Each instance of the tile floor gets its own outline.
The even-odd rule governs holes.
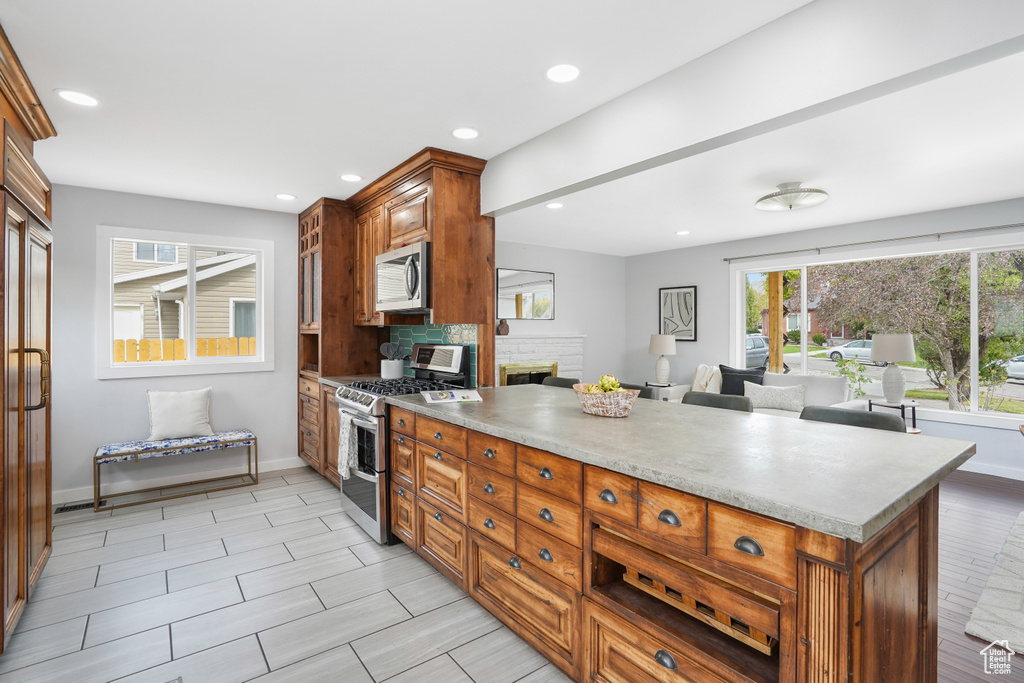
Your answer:
[[[309,468],[266,473],[257,487],[224,491],[98,513],[91,509],[54,515],[53,553],[5,654],[0,657],[0,682],[92,681],[218,683],[255,680],[262,683],[335,681],[345,683],[388,681],[394,683],[552,683],[569,679],[404,545],[379,547],[340,510],[337,490]]]

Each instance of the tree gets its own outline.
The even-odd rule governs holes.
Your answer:
[[[935,381],[946,389],[949,409],[962,411],[970,392],[970,257],[965,252],[914,257],[834,264],[809,268],[808,297],[818,298],[818,320],[833,328],[860,322],[876,332],[911,332],[932,366]],[[985,254],[979,265],[979,357],[986,359],[990,343],[996,336],[996,307],[998,302],[1020,298],[1022,277],[1010,252]]]
[[[767,294],[765,293],[762,280],[759,287],[754,286],[748,277],[746,280],[746,329],[747,333],[756,333],[761,323],[761,317],[763,309],[767,307]]]

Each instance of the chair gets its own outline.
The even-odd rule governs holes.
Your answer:
[[[683,395],[681,402],[684,404],[704,406],[738,411],[752,413],[753,407],[751,400],[744,396],[706,392],[689,391]]]
[[[654,388],[645,386],[620,382],[619,386],[624,389],[637,390],[641,391],[638,396],[640,398],[655,400]]]
[[[581,383],[580,379],[564,377],[548,376],[543,379],[541,383],[542,385],[568,388],[572,389],[573,385]]]
[[[801,419],[877,429],[906,433],[906,425],[902,418],[894,414],[887,414],[858,410],[820,406],[806,406],[800,414]]]

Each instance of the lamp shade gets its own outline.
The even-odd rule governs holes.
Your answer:
[[[656,355],[676,355],[676,340],[674,335],[652,334],[649,347],[649,354]]]
[[[871,361],[895,363],[902,362],[912,362],[916,360],[913,335],[909,333],[901,333],[897,334],[875,334],[872,338]]]

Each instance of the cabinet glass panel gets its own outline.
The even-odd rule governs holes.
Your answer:
[[[304,256],[302,259],[302,293],[300,305],[302,312],[302,324],[307,326],[310,322],[309,298],[311,280],[310,267],[310,256]]]
[[[319,322],[320,316],[320,286],[321,274],[320,253],[317,251],[312,254],[312,269],[311,312],[312,322],[315,323]]]

